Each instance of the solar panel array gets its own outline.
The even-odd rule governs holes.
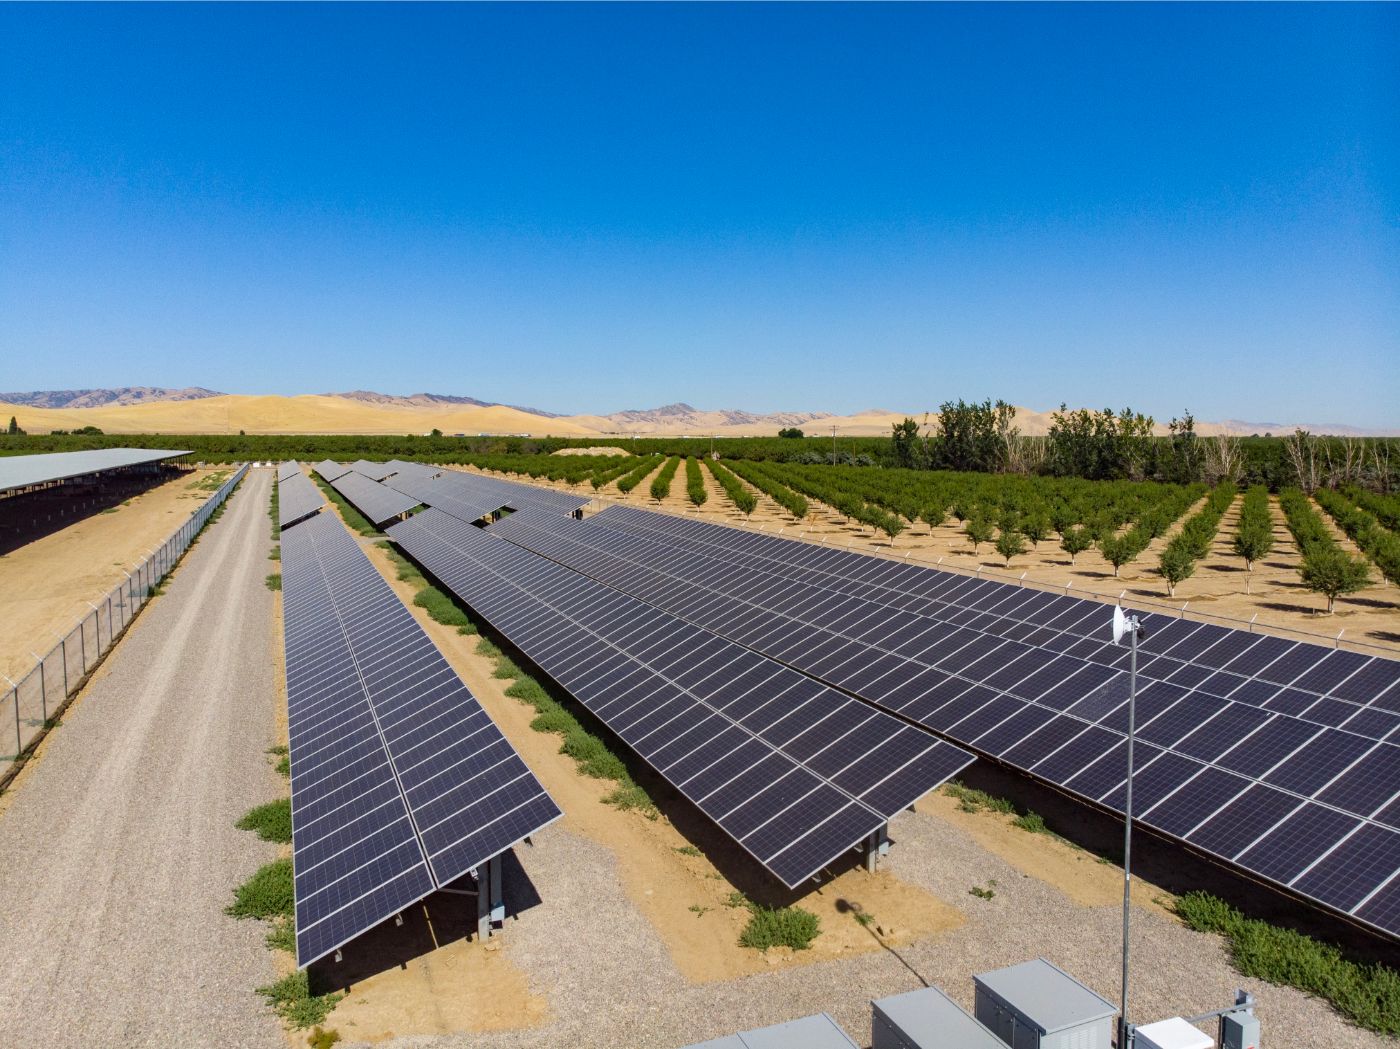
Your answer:
[[[337,518],[326,513],[286,532],[281,540],[290,748],[297,954],[303,968],[439,888],[451,883],[559,817],[560,811]]]
[[[349,472],[331,482],[332,487],[350,502],[367,519],[377,527],[397,518],[421,504],[419,500],[368,478],[357,472]]]
[[[497,498],[488,497],[484,499],[477,495],[469,495],[451,483],[442,479],[410,474],[397,474],[385,480],[386,485],[414,499],[419,503],[436,508],[464,522],[470,523],[492,515],[503,508],[505,504]]]
[[[588,500],[566,492],[540,488],[486,475],[393,460],[385,466],[394,472],[387,477],[387,484],[420,498],[426,505],[435,506],[462,520],[472,521],[503,507],[519,510],[537,508],[568,514],[587,504]],[[460,513],[473,512],[480,507],[489,508],[473,517],[463,517]],[[449,499],[461,505],[457,514],[448,504]],[[439,498],[441,505],[429,501],[433,497]]]
[[[279,480],[277,487],[279,527],[285,529],[320,511],[325,505],[324,495],[309,477],[298,470]]]
[[[351,469],[375,481],[381,481],[394,472],[393,468],[385,463],[372,462],[361,459],[349,465]]]
[[[1108,609],[1102,604],[616,506],[584,522],[543,515],[514,515],[491,532],[795,668],[1105,807],[1121,811],[1124,796],[1127,681],[1124,650],[1103,641]],[[1395,731],[1389,720],[1400,663],[1149,615],[1150,652],[1141,665],[1134,810],[1151,827],[1394,935],[1400,927],[1400,748],[1375,736]]]
[[[279,482],[286,480],[295,474],[300,473],[300,464],[295,461],[285,461],[278,466],[277,473],[277,478]]]
[[[790,888],[802,883],[880,830],[891,816],[969,764],[971,755],[775,663],[431,508],[389,529],[389,534],[410,554],[600,720],[739,845]]]
[[[328,483],[351,472],[350,467],[327,459],[316,464],[313,468],[322,479]]]

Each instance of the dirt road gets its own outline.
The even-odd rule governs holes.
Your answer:
[[[148,606],[0,806],[0,852],[4,868],[0,919],[0,1042],[48,1047],[131,1046],[286,1046],[276,1021],[252,990],[275,977],[260,923],[235,921],[221,913],[235,887],[276,850],[232,825],[248,808],[286,791],[265,757],[274,724],[272,600],[263,578],[276,567],[267,559],[270,471],[256,470],[185,559],[163,595]]]

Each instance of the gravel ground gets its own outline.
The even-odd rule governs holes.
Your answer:
[[[275,720],[270,594],[266,589],[270,471],[253,470],[222,516],[189,553],[163,595],[146,608],[16,786],[0,816],[0,850],[5,866],[0,917],[0,1043],[52,1047],[286,1046],[278,1024],[252,989],[275,978],[261,923],[234,921],[221,913],[234,887],[276,850],[232,825],[248,808],[286,790],[264,756]]]
[[[827,1010],[862,1046],[871,1044],[869,1000],[935,983],[971,1010],[974,973],[1044,955],[1112,999],[1117,994],[1120,909],[1081,907],[1044,882],[1020,874],[958,829],[930,815],[904,812],[892,824],[891,868],[901,878],[961,907],[970,919],[959,930],[911,946],[706,985],[690,985],[678,974],[658,937],[618,884],[615,856],[608,850],[569,832],[567,818],[516,853],[543,902],[507,925],[503,950],[529,976],[532,991],[548,998],[552,1022],[540,1028],[496,1034],[401,1038],[388,1044],[399,1047],[503,1049],[670,1049],[732,1032]],[[1245,980],[1230,968],[1216,938],[1193,933],[1162,915],[1136,910],[1134,1012],[1145,1019],[1201,1012],[1228,1004],[1240,985],[1254,989],[1269,1043],[1327,1049],[1393,1046],[1395,1042],[1348,1026],[1326,1005],[1301,993]],[[997,880],[996,898],[986,902],[968,895],[967,889]],[[507,899],[520,898],[507,883]]]

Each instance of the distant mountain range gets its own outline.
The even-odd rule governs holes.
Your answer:
[[[93,425],[112,433],[208,433],[215,432],[282,433],[408,433],[439,429],[448,434],[511,434],[626,437],[648,435],[732,436],[773,434],[785,427],[806,428],[810,434],[887,435],[905,413],[875,409],[842,416],[821,412],[777,412],[762,414],[735,409],[706,411],[680,401],[652,409],[629,409],[602,415],[564,415],[464,396],[424,393],[401,396],[362,390],[290,397],[223,394],[206,388],[125,387],[121,388],[0,393],[0,413],[17,415],[21,426],[34,433]],[[1232,419],[1197,423],[1200,434],[1288,434],[1295,423],[1259,423]],[[1019,407],[1016,422],[1024,435],[1044,435],[1051,425],[1051,413]],[[1368,430],[1345,424],[1303,424],[1311,432],[1355,436],[1396,435],[1400,429]],[[920,422],[936,416],[913,413]]]
[[[112,389],[93,389],[50,391],[36,391],[20,393],[0,393],[0,403],[45,408],[70,408],[75,409],[130,405],[166,401],[184,401],[221,396],[217,391],[196,387],[178,389],[154,387],[124,387]]]

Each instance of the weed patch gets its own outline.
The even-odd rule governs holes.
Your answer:
[[[279,859],[263,866],[242,885],[235,889],[235,901],[225,909],[225,913],[236,918],[268,919],[276,917],[291,917],[294,911],[293,871],[291,859]]]
[[[276,592],[281,591],[282,587],[282,577],[280,573],[273,573],[267,575],[265,579],[265,584],[268,590]]]
[[[253,831],[263,840],[281,843],[291,843],[292,837],[290,799],[280,799],[255,807],[237,822],[238,829]]]
[[[1380,964],[1364,965],[1348,959],[1337,948],[1297,932],[1245,917],[1241,912],[1221,900],[1203,892],[1189,892],[1175,902],[1175,912],[1194,930],[1221,934],[1225,940],[1233,963],[1241,974],[1302,990],[1327,1000],[1340,1014],[1365,1029],[1392,1036],[1400,1035],[1400,972]]]
[[[307,1029],[322,1024],[331,1011],[344,995],[337,993],[314,996],[310,994],[308,976],[304,970],[298,970],[268,986],[258,988],[256,992],[267,998],[269,1004],[284,1020],[296,1029]]]
[[[1014,816],[1016,811],[1013,803],[1008,799],[994,796],[983,791],[969,787],[954,779],[944,786],[944,793],[958,800],[960,810],[966,812],[990,811]]]
[[[1024,814],[1015,818],[1012,822],[1014,826],[1031,833],[1044,834],[1052,834],[1041,815],[1029,810]]]
[[[267,946],[271,949],[284,951],[291,954],[295,954],[296,945],[295,940],[295,928],[292,918],[282,920],[275,920],[265,939]]]
[[[749,902],[750,918],[739,939],[740,946],[765,951],[774,947],[785,946],[795,950],[807,950],[820,931],[820,920],[817,915],[798,907],[769,908]]]

